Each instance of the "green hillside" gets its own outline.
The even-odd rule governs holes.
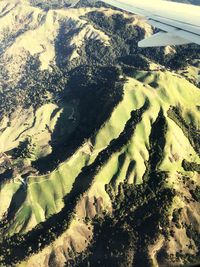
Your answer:
[[[200,123],[200,115],[198,109],[198,104],[200,100],[200,93],[198,89],[183,78],[167,71],[163,72],[148,71],[136,71],[132,77],[128,77],[124,87],[124,95],[122,100],[116,107],[111,116],[94,136],[79,148],[76,153],[58,167],[55,171],[43,176],[29,176],[26,187],[22,184],[16,188],[16,181],[9,184],[9,190],[14,192],[7,217],[11,222],[3,227],[7,235],[11,236],[15,233],[24,233],[24,243],[16,235],[14,244],[20,242],[19,244],[27,243],[26,235],[31,235],[37,224],[49,219],[54,223],[48,229],[45,224],[39,224],[41,229],[46,232],[53,228],[55,233],[50,239],[56,243],[55,237],[57,220],[53,219],[55,213],[58,219],[66,210],[70,219],[70,206],[75,207],[80,201],[80,195],[85,195],[98,197],[103,196],[103,210],[110,202],[108,194],[105,198],[107,185],[115,195],[122,184],[131,184],[137,187],[150,179],[151,168],[156,168],[157,173],[166,173],[163,187],[176,193],[170,209],[170,214],[177,208],[186,209],[188,206],[179,194],[179,179],[189,179],[196,187],[198,182],[198,171],[185,169],[182,161],[193,162],[200,165],[199,151],[196,146],[197,144],[188,138],[189,133],[182,128],[173,117],[172,107],[178,108],[186,125],[192,125],[190,131]],[[157,139],[161,132],[161,126],[155,126],[161,113],[166,124],[163,137],[166,142]],[[10,245],[12,258],[20,259]],[[3,197],[8,189],[6,185],[0,190]],[[51,244],[45,241],[45,243],[41,240],[41,247]],[[61,229],[66,232],[67,220]],[[37,240],[40,240],[40,231],[37,232]],[[156,81],[156,88],[152,86],[152,81]],[[8,244],[13,240],[7,237]],[[158,192],[163,189],[158,187]],[[117,122],[120,117],[120,123]],[[156,159],[157,163],[153,163]]]
[[[0,121],[0,266],[35,267],[66,267],[105,266],[122,267],[181,266],[200,262],[200,121],[199,46],[193,44],[174,47],[140,49],[137,44],[140,39],[151,34],[153,30],[146,22],[137,16],[115,10],[96,3],[80,1],[76,8],[68,8],[73,1],[56,2],[50,6],[46,1],[20,1],[16,0],[12,3],[5,0],[0,3],[0,24],[0,41],[2,45],[2,52],[0,56],[0,111],[2,115]]]

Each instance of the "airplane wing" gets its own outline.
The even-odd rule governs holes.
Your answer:
[[[101,0],[110,5],[126,11],[146,17],[148,22],[153,26],[160,29],[161,31],[139,42],[139,47],[151,47],[171,45],[178,45],[191,43],[195,43],[200,45],[200,7],[198,6],[172,2],[157,0]]]

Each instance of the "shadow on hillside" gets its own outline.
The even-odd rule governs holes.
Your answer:
[[[57,165],[65,160],[76,151],[75,150],[83,144],[85,140],[91,137],[94,133],[98,131],[105,121],[107,121],[116,105],[123,99],[123,83],[118,80],[120,73],[119,69],[115,67],[104,67],[94,68],[87,66],[77,68],[70,73],[70,78],[68,84],[68,91],[65,96],[66,101],[74,101],[78,103],[77,109],[78,119],[78,123],[70,135],[63,135],[61,139],[59,139],[59,133],[63,127],[63,124],[66,123],[65,112],[65,106],[63,112],[58,120],[53,133],[52,152],[51,154],[34,162],[32,166],[42,173],[53,170]],[[76,120],[76,116],[74,113],[74,118],[72,115],[72,119]]]

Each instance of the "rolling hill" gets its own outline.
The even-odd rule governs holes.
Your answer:
[[[2,0],[0,4],[0,113],[0,220],[0,266],[33,267],[60,266],[133,266],[137,267],[158,266],[180,266],[200,261],[200,104],[199,76],[200,56],[200,47],[195,45],[148,49],[137,48],[137,41],[155,31],[141,17],[122,12],[95,1],[54,1]]]

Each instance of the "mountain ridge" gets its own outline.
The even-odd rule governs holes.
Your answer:
[[[139,262],[145,266],[182,265],[199,261],[199,163],[199,126],[200,120],[199,107],[200,95],[198,78],[199,66],[199,47],[194,45],[188,46],[151,49],[141,49],[137,47],[138,40],[154,31],[142,18],[106,7],[83,7],[47,10],[30,6],[28,2],[24,5],[15,5],[2,0],[0,7],[4,14],[0,19],[4,26],[0,29],[2,82],[0,104],[2,116],[0,123],[0,199],[2,204],[0,208],[0,244],[1,248],[0,261],[2,266],[38,267],[59,266],[108,266],[138,266]]]

